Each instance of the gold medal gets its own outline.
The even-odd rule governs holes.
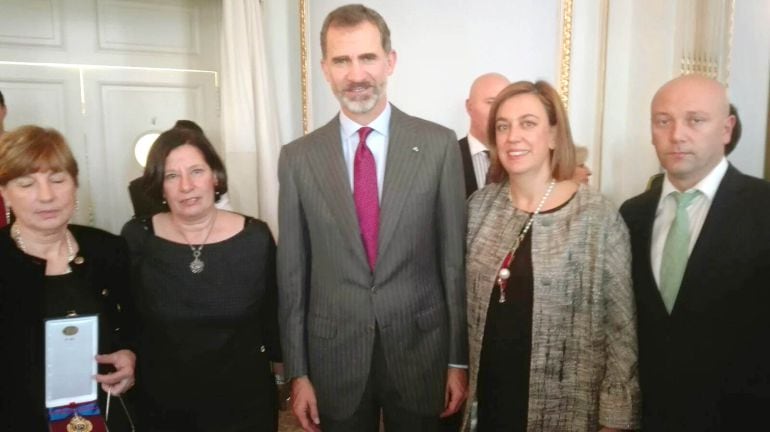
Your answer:
[[[92,423],[88,420],[80,416],[76,413],[71,419],[68,424],[66,428],[67,432],[90,432],[94,429]]]

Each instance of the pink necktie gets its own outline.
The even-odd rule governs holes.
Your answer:
[[[354,165],[354,200],[363,242],[371,270],[374,271],[377,257],[379,222],[379,206],[376,164],[372,153],[366,145],[366,139],[373,129],[368,127],[363,127],[358,131],[359,137],[359,144],[355,154]]]

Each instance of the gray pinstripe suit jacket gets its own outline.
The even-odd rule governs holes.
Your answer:
[[[455,134],[447,128],[407,115],[392,107],[386,170],[382,194],[377,266],[372,275],[366,259],[342,151],[338,118],[282,148],[279,164],[280,191],[279,206],[280,237],[278,250],[279,304],[282,344],[287,378],[308,375],[314,386],[321,414],[340,420],[351,415],[359,403],[369,374],[376,325],[379,329],[389,372],[407,407],[423,414],[438,414],[443,407],[445,379],[448,364],[467,364],[467,339],[463,264],[465,227],[464,188],[460,158]]]

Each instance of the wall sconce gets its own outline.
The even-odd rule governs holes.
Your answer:
[[[161,133],[159,132],[145,132],[135,141],[134,148],[134,155],[137,161],[141,167],[145,167],[148,154],[152,146]]]

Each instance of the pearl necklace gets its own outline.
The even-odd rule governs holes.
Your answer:
[[[500,288],[500,294],[499,303],[503,303],[506,301],[507,281],[510,277],[510,271],[508,267],[513,260],[516,252],[521,242],[525,237],[532,225],[535,217],[540,213],[545,203],[552,192],[556,182],[553,178],[549,183],[548,187],[535,210],[530,216],[526,224],[520,233],[515,239],[508,253],[503,261],[503,263],[498,273],[497,282]]]
[[[67,256],[68,269],[67,273],[71,272],[71,268],[69,264],[75,259],[75,255],[74,248],[69,230],[67,229],[64,234],[68,255]],[[22,237],[21,232],[17,224],[14,224],[12,228],[12,236],[17,246],[23,253],[28,254],[25,243]]]

